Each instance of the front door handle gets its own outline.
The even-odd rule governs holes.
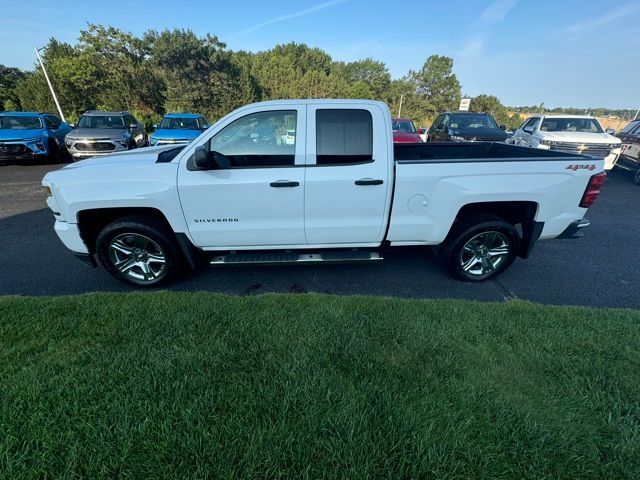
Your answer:
[[[379,185],[383,184],[383,180],[379,179],[375,179],[365,178],[366,179],[355,180],[355,185],[363,186],[370,185]]]
[[[299,182],[295,181],[281,180],[273,182],[269,183],[271,187],[278,188],[291,187],[295,187],[299,186]]]

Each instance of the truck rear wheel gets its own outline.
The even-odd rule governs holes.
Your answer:
[[[518,232],[513,225],[499,217],[491,215],[477,215],[460,220],[454,225],[441,250],[441,254],[449,269],[456,277],[466,281],[478,282],[490,279],[507,269],[513,262],[517,256],[521,240]]]
[[[155,287],[168,284],[175,280],[183,271],[183,260],[182,255],[174,239],[174,234],[161,222],[152,218],[136,216],[129,216],[117,220],[109,224],[99,233],[96,243],[96,252],[101,264],[111,275],[123,282],[142,287]]]

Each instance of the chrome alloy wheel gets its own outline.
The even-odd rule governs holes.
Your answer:
[[[480,278],[488,276],[492,273],[508,258],[510,251],[510,243],[507,237],[502,233],[495,231],[487,231],[474,236],[463,246],[459,256],[459,264],[463,272],[471,278]]]
[[[126,233],[116,236],[109,245],[109,257],[115,268],[119,270],[121,274],[137,283],[152,283],[164,276],[167,270],[165,254],[161,247],[155,242],[146,236],[136,233]]]

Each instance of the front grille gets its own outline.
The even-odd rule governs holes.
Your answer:
[[[549,147],[555,151],[559,151],[564,153],[581,154],[593,157],[603,158],[608,156],[612,150],[612,146],[608,144],[586,143],[556,142]]]
[[[86,152],[94,152],[113,151],[117,147],[113,143],[109,142],[76,142],[75,145],[75,149],[79,151]]]
[[[6,144],[0,143],[0,155],[25,155],[23,154],[34,153],[23,144]]]

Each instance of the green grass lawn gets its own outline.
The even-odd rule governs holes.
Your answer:
[[[324,478],[640,478],[640,311],[549,307],[519,302],[487,304],[458,301],[426,301],[316,295],[274,295],[235,297],[211,294],[158,292],[139,294],[100,294],[53,298],[0,297],[0,478]]]

